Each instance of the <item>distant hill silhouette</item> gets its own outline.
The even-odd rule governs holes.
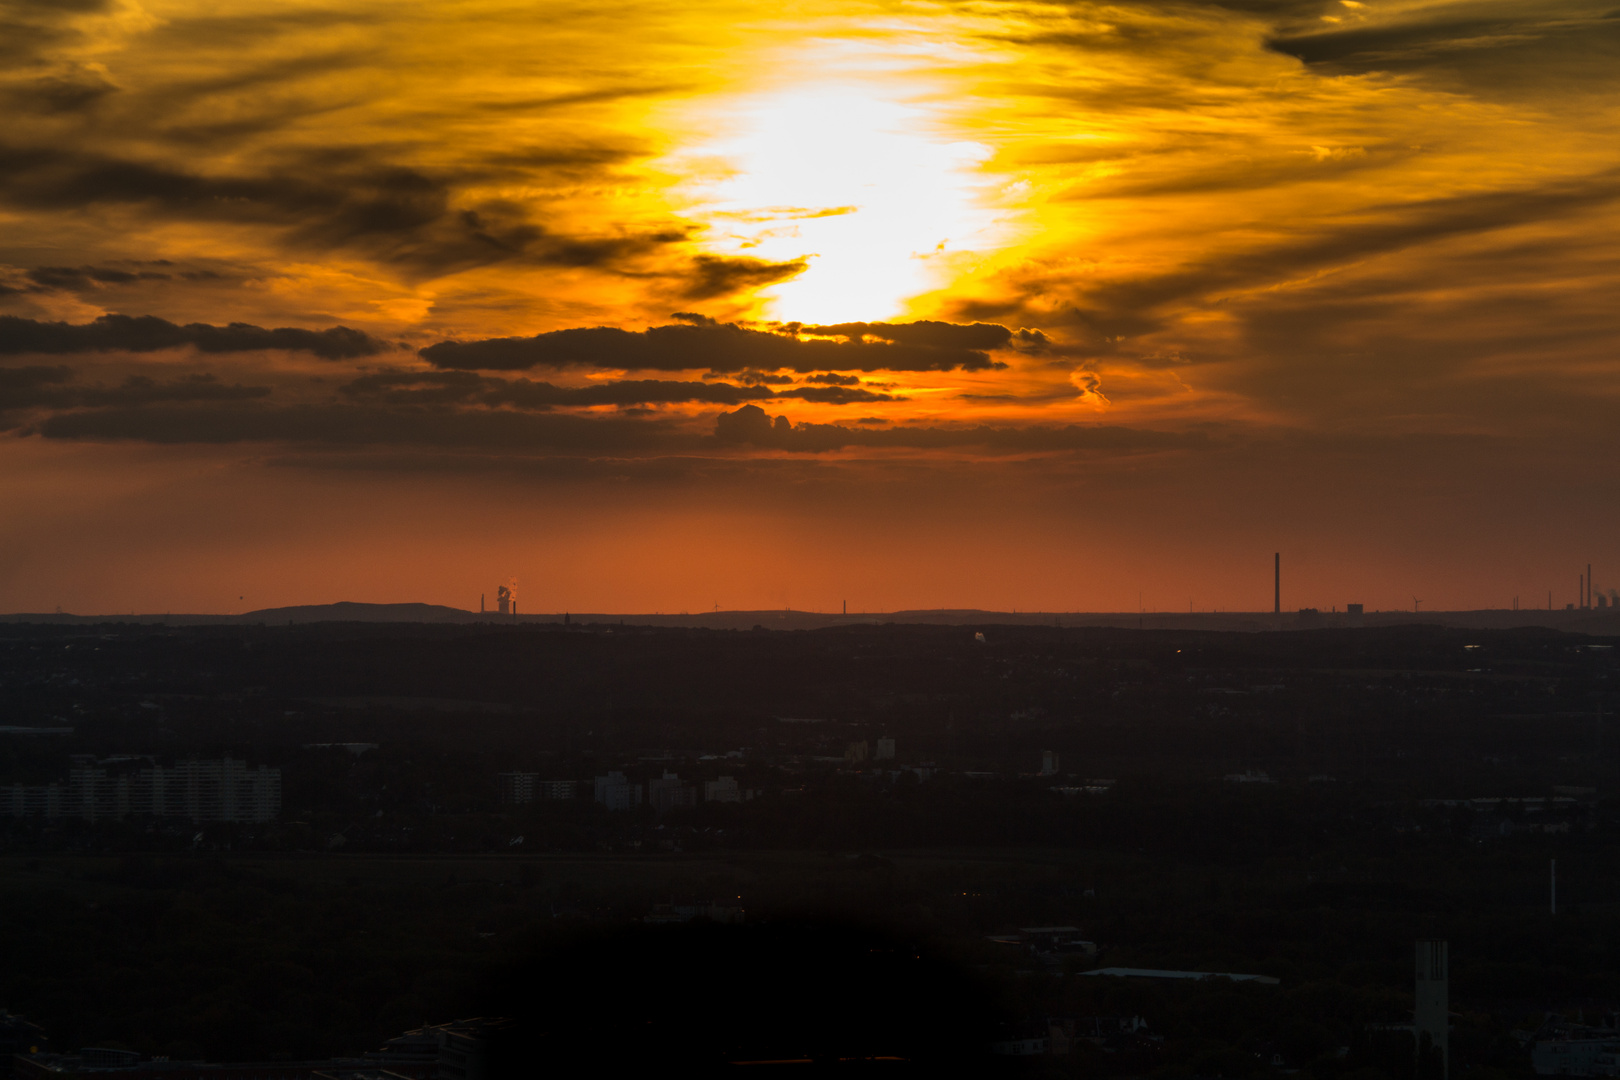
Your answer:
[[[403,603],[383,604],[342,601],[329,604],[302,605],[254,610],[232,618],[233,621],[252,623],[374,622],[453,623],[477,621],[480,617],[478,613],[446,606],[422,603]]]
[[[240,614],[143,613],[91,615],[63,613],[24,613],[0,615],[0,623],[64,624],[68,625],[122,623],[185,625],[298,624],[329,622],[400,623],[468,623],[502,618],[495,614],[481,615],[476,612],[427,603],[368,603],[344,601],[328,604],[299,605],[255,610]]]

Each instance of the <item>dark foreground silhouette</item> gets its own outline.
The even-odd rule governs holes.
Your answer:
[[[616,1071],[642,1065],[731,1071],[739,1066],[895,1072],[922,1075],[979,1075],[997,1064],[987,1048],[998,1028],[987,990],[973,978],[900,937],[877,931],[833,924],[784,923],[756,926],[699,924],[634,928],[585,938],[510,965],[489,987],[488,1012],[512,1019],[491,1041],[491,1080],[577,1066],[580,1075],[611,1061]]]

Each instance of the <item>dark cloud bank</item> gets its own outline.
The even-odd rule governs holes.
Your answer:
[[[11,430],[56,439],[212,444],[263,442],[625,456],[753,449],[815,454],[850,447],[936,449],[981,447],[997,452],[1154,449],[1188,445],[1202,438],[1107,426],[991,428],[888,426],[872,417],[846,425],[799,423],[771,416],[752,401],[795,400],[837,405],[904,401],[839,370],[982,370],[1007,366],[989,356],[992,349],[1045,349],[1045,336],[992,324],[872,323],[784,327],[813,338],[742,328],[683,313],[681,323],[637,333],[606,328],[566,330],[525,338],[443,343],[421,351],[439,370],[383,370],[356,374],[325,402],[276,402],[270,386],[226,385],[207,373],[163,381],[136,375],[115,386],[86,385],[66,366],[35,364],[0,368],[0,411],[12,413]],[[210,353],[263,349],[303,350],[337,361],[369,357],[391,347],[359,331],[175,324],[159,318],[113,315],[80,326],[0,316],[0,354],[58,355],[113,351],[143,352],[187,346]],[[471,371],[535,366],[730,371],[736,380],[619,379],[575,387]],[[724,406],[711,435],[694,433],[682,417],[640,415],[576,415],[553,410],[606,406],[626,409],[693,403]],[[761,369],[794,371],[804,377],[764,374]]]
[[[27,211],[70,211],[104,205],[138,205],[152,217],[262,225],[283,230],[285,239],[300,249],[359,249],[378,261],[421,275],[433,276],[513,260],[539,265],[585,268],[613,266],[689,239],[680,229],[598,236],[571,235],[530,219],[526,208],[498,199],[462,206],[460,189],[480,178],[473,175],[440,175],[352,154],[311,152],[308,158],[253,175],[210,175],[165,163],[133,160],[55,145],[0,144],[0,203]],[[699,297],[731,280],[778,280],[804,269],[743,259],[687,267],[687,293]]]
[[[1207,446],[1210,438],[1202,433],[1174,433],[1107,425],[1038,426],[997,428],[983,425],[970,428],[917,427],[862,428],[806,423],[794,425],[784,416],[771,417],[757,405],[746,405],[734,412],[721,414],[716,421],[715,438],[719,443],[810,453],[857,447],[909,449],[943,449],[981,447],[1003,453],[1086,450],[1122,452]]]
[[[222,384],[212,375],[200,374],[162,382],[145,376],[132,376],[116,387],[76,385],[71,370],[65,367],[36,365],[0,369],[0,412],[43,408],[62,409],[140,406],[158,403],[238,401],[268,397],[272,391],[267,387]]]
[[[80,409],[51,415],[29,429],[29,433],[53,439],[112,441],[126,440],[162,444],[228,444],[265,442],[574,455],[638,456],[699,453],[730,449],[772,450],[812,454],[850,448],[936,450],[980,448],[995,453],[1074,451],[1131,452],[1207,446],[1209,437],[1103,425],[1087,426],[992,428],[893,427],[880,429],[817,424],[794,425],[751,404],[717,418],[713,435],[694,434],[667,417],[636,418],[460,408],[446,405],[390,406],[350,403],[277,406],[260,402],[228,401],[189,404],[170,401]]]
[[[1048,342],[1042,333],[986,323],[962,324],[926,321],[907,323],[855,323],[820,326],[788,324],[779,333],[717,323],[698,315],[679,313],[684,322],[635,332],[609,327],[569,328],[528,337],[441,342],[420,350],[420,355],[436,368],[461,371],[583,367],[603,369],[734,372],[787,370],[796,372],[997,370],[1008,366],[988,355],[991,349],[1043,350]],[[292,328],[267,329],[243,323],[179,325],[157,317],[114,314],[80,325],[0,315],[0,355],[61,354],[115,351],[146,352],[189,346],[203,352],[221,353],[268,349],[308,351],[330,360],[363,358],[391,350],[391,344],[343,325],[318,331]],[[850,383],[826,374],[819,381]],[[669,400],[711,400],[699,397]],[[813,336],[803,341],[794,333]]]
[[[244,323],[216,326],[199,323],[180,325],[152,316],[133,316],[112,314],[81,325],[58,322],[43,322],[11,316],[0,316],[0,355],[43,354],[56,355],[110,351],[149,352],[188,346],[209,354],[263,350],[307,351],[326,359],[339,360],[370,356],[389,350],[393,346],[360,331],[340,326],[318,331],[292,328],[267,329]]]
[[[811,340],[703,320],[701,316],[683,316],[695,322],[654,327],[638,332],[608,327],[572,328],[529,337],[442,342],[421,350],[422,358],[442,369],[481,370],[586,367],[672,371],[705,369],[727,373],[747,370],[836,371],[902,371],[993,370],[1007,367],[989,356],[989,349],[1044,345],[1045,338],[1033,331],[1013,331],[1001,325],[924,322],[905,324],[864,323],[822,327],[791,324],[783,329],[817,336]]]
[[[835,405],[906,400],[900,397],[859,388],[859,380],[827,375],[812,377],[815,381],[838,379],[838,384],[777,389],[763,384],[741,386],[729,383],[662,380],[619,380],[580,387],[561,387],[545,382],[491,378],[470,372],[383,372],[362,376],[341,388],[346,397],[398,404],[461,403],[536,409],[561,407],[618,406],[688,403],[737,405],[747,401],[790,398]]]

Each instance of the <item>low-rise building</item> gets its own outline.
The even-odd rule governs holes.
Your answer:
[[[141,815],[190,819],[199,822],[266,822],[276,819],[281,809],[281,769],[262,765],[250,770],[244,761],[231,758],[182,760],[166,768],[145,757],[103,759],[77,758],[65,784],[0,786],[0,816],[76,817],[91,821]]]
[[[1607,1038],[1541,1040],[1536,1043],[1531,1054],[1533,1068],[1537,1074],[1546,1076],[1611,1077],[1620,1076],[1620,1040],[1612,1036]]]
[[[1237,982],[1249,982],[1274,985],[1281,983],[1278,978],[1255,974],[1209,972],[1109,967],[1080,972],[1080,975],[1158,980],[1212,980],[1221,979]]]
[[[642,790],[640,785],[629,782],[623,772],[611,771],[607,775],[595,777],[595,801],[604,804],[610,811],[629,810],[642,805]]]
[[[740,924],[745,921],[745,910],[739,902],[715,902],[691,904],[656,904],[643,921],[652,924],[675,924],[689,922],[695,919],[705,919],[717,923]]]
[[[676,773],[666,771],[661,778],[650,780],[647,785],[647,800],[654,810],[661,813],[678,808],[696,806],[696,785],[683,784]]]
[[[511,772],[498,774],[498,782],[500,802],[504,805],[521,805],[536,801],[571,800],[576,797],[577,783],[572,780],[545,780],[540,773]]]
[[[758,790],[741,788],[733,776],[721,776],[717,780],[704,782],[704,801],[709,802],[728,802],[733,803],[751,800],[758,795]]]
[[[175,1061],[163,1058],[145,1059],[133,1051],[90,1047],[71,1053],[19,1052],[11,1058],[13,1080],[263,1080],[487,1080],[490,1076],[490,1038],[509,1021],[496,1018],[474,1018],[418,1028],[388,1041],[381,1049],[358,1056],[311,1061],[237,1062]]]

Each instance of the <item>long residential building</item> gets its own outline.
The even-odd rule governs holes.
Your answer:
[[[200,822],[268,822],[278,817],[281,807],[281,770],[262,765],[250,770],[244,761],[227,757],[219,759],[188,759],[167,767],[154,764],[135,769],[107,768],[108,763],[80,764],[69,770],[67,782],[42,785],[0,785],[0,816],[76,817],[91,821],[143,815],[189,819]]]

